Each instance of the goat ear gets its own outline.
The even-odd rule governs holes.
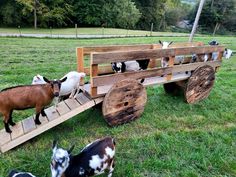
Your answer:
[[[64,78],[60,80],[61,83],[66,81],[67,79],[67,77]]]
[[[168,46],[170,46],[173,42],[174,41],[171,41]]]
[[[161,40],[159,40],[159,42],[163,47],[163,44]]]
[[[50,83],[50,81],[45,77],[43,77],[43,80],[48,83]]]
[[[67,152],[69,153],[67,154],[71,154],[75,146],[74,144]]]

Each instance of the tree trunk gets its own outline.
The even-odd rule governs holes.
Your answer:
[[[34,28],[37,29],[37,14],[36,10],[37,6],[37,0],[34,0]]]
[[[214,36],[216,32],[220,27],[220,23],[216,23],[213,33],[213,37]]]

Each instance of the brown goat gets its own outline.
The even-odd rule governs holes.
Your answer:
[[[5,89],[0,92],[0,112],[3,116],[3,120],[5,127],[6,132],[10,133],[12,132],[9,127],[9,123],[12,126],[16,125],[15,124],[12,119],[12,114],[13,110],[22,110],[30,108],[35,108],[36,110],[36,114],[35,123],[39,125],[41,123],[39,119],[39,116],[41,112],[42,116],[46,116],[45,112],[44,111],[45,106],[49,105],[52,101],[54,97],[58,97],[61,85],[62,82],[66,81],[67,78],[63,78],[62,80],[58,80],[50,81],[46,78],[44,76],[44,81],[48,83],[44,84],[38,85],[25,85],[8,88]]]

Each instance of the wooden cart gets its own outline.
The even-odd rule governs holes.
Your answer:
[[[142,113],[146,104],[147,96],[145,87],[158,84],[163,84],[166,92],[172,94],[178,93],[180,89],[184,90],[185,98],[188,103],[194,103],[206,98],[209,94],[214,83],[216,70],[221,64],[223,54],[225,47],[221,46],[205,46],[199,41],[194,43],[185,43],[173,44],[171,48],[167,49],[161,49],[161,45],[156,44],[115,46],[91,47],[82,47],[76,49],[78,64],[78,72],[84,72],[90,76],[90,84],[83,84],[85,92],[79,94],[76,99],[68,99],[59,103],[58,107],[52,106],[45,110],[47,117],[40,117],[41,125],[35,125],[34,120],[34,115],[27,118],[19,122],[13,127],[11,134],[6,133],[4,129],[0,131],[0,152],[5,152],[50,129],[86,110],[102,102],[103,102],[102,112],[107,123],[112,126],[122,124],[138,118]],[[118,62],[134,60],[142,60],[145,59],[150,59],[149,69],[145,70],[121,73],[113,73],[111,66],[111,62]],[[217,61],[198,62],[190,63],[192,54],[196,54],[200,58],[207,53],[210,57],[213,52],[219,52],[219,56]],[[174,62],[174,57],[181,55],[186,55],[184,63],[180,65]],[[161,68],[160,63],[162,57],[169,57],[169,67]],[[89,67],[84,67],[85,59],[88,55]],[[145,79],[143,83],[140,83],[139,79]]]
[[[87,94],[91,96],[91,98],[105,97],[103,102],[102,111],[105,119],[109,125],[113,126],[125,123],[140,117],[144,109],[147,98],[145,87],[158,84],[163,84],[166,92],[171,94],[175,94],[182,90],[184,91],[185,100],[189,103],[194,103],[207,98],[213,86],[215,78],[215,70],[221,65],[223,53],[225,48],[224,46],[204,46],[202,42],[196,42],[192,43],[181,43],[173,44],[169,49],[162,49],[160,44],[138,45],[114,46],[93,47],[77,48],[78,70],[80,72],[84,72],[88,75],[90,75],[90,84],[83,85]],[[150,59],[149,68],[146,70],[133,71],[121,73],[114,73],[111,68],[111,62],[121,62],[135,60],[142,60],[144,59]],[[217,61],[213,61],[210,59],[207,62],[200,60],[206,54],[211,58],[212,52],[219,52]],[[161,57],[169,57],[169,66],[164,68],[160,67]],[[184,62],[181,64],[175,63],[175,57],[184,55],[185,57]],[[90,63],[90,67],[84,67],[84,63],[87,55]],[[197,55],[198,61],[193,63],[191,61],[193,53]],[[141,79],[145,79],[142,84],[138,81]]]

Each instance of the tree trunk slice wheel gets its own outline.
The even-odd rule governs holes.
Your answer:
[[[143,113],[144,109],[147,99],[146,89],[143,86],[143,85],[136,80],[130,79],[125,79],[114,84],[104,98],[102,110],[104,118],[106,121],[110,126],[114,126],[126,123],[136,119],[139,118],[142,113]]]
[[[185,96],[187,103],[191,103],[189,104],[195,103],[204,99],[208,97],[212,88],[214,84],[215,77],[215,73],[214,68],[208,65],[206,65],[204,66],[198,67],[192,74],[188,80],[186,87],[185,94]]]

